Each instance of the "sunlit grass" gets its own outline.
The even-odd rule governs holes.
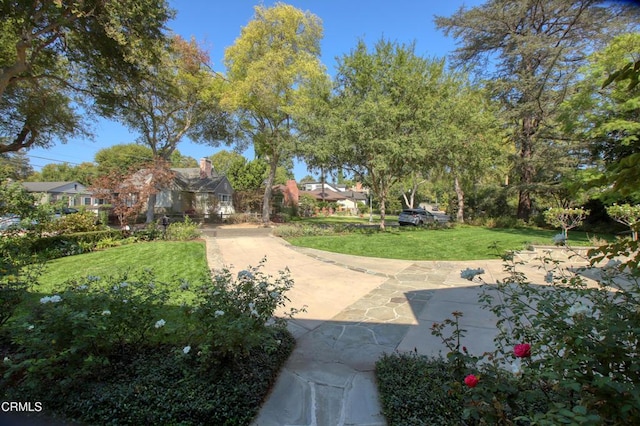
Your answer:
[[[313,248],[331,252],[372,257],[412,260],[474,260],[498,258],[508,250],[523,250],[532,245],[552,245],[553,237],[559,231],[528,228],[524,229],[501,229],[466,226],[458,226],[447,229],[430,229],[396,228],[381,232],[377,231],[326,236],[296,237],[287,239],[290,243],[297,246]],[[590,246],[589,237],[594,235],[576,231],[570,233],[569,245],[577,246]],[[598,237],[611,239],[611,237],[601,235]]]
[[[169,282],[176,278],[184,279],[190,282],[198,282],[207,271],[207,267],[205,243],[201,241],[157,241],[153,242],[132,244],[89,253],[61,258],[47,262],[45,270],[39,279],[39,285],[34,290],[38,292],[47,293],[59,290],[66,281],[88,276],[104,277],[118,275],[124,272],[149,269],[153,271],[157,280],[161,282]]]

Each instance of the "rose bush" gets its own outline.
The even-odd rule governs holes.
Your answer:
[[[546,273],[546,285],[533,283],[519,270],[519,264],[512,255],[505,256],[506,279],[494,284],[484,284],[481,303],[497,315],[499,333],[495,340],[497,350],[474,357],[466,347],[461,346],[465,332],[457,326],[462,312],[453,312],[453,318],[433,325],[432,333],[441,337],[448,348],[447,362],[459,383],[464,383],[468,389],[462,393],[465,401],[460,421],[470,424],[613,424],[617,425],[640,424],[640,369],[638,365],[640,334],[640,312],[637,307],[640,301],[638,242],[624,240],[589,251],[585,268],[566,268],[547,253],[540,258],[541,267]],[[451,336],[443,336],[446,324],[454,326]],[[476,276],[464,271],[465,278],[478,280]],[[452,383],[450,389],[461,389]]]

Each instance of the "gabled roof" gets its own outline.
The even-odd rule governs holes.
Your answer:
[[[224,189],[225,183],[228,184],[228,179],[224,176],[215,175],[210,178],[208,177],[201,177],[199,168],[171,168],[175,173],[175,183],[180,190],[199,193],[205,192],[214,193],[220,189],[226,192],[233,192],[230,186]]]
[[[89,192],[84,185],[76,181],[67,181],[65,182],[22,182],[22,186],[29,192],[49,193],[87,193]]]

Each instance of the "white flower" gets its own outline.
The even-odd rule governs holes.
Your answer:
[[[32,330],[36,327],[33,325],[29,325],[27,328],[27,330]]]
[[[190,352],[191,348],[191,346],[185,346],[182,351],[183,351],[184,354],[188,354]]]
[[[99,281],[100,279],[100,277],[96,276],[87,276],[87,280],[91,282],[92,281]]]
[[[568,312],[569,316],[573,316],[585,314],[589,312],[589,308],[578,301],[572,306],[570,308]]]
[[[274,291],[270,293],[270,297],[273,299],[278,299],[280,297],[280,293],[276,291]]]
[[[102,314],[103,316],[107,316],[111,315],[111,314],[110,310],[103,310]]]
[[[61,301],[62,299],[59,295],[56,295],[52,296],[46,296],[41,298],[40,301],[41,304],[52,303],[57,303]]]
[[[252,309],[250,312],[251,315],[257,317],[259,317],[259,314],[257,310],[256,309]]]
[[[214,313],[215,317],[219,317],[224,315],[225,313],[224,311],[220,310],[216,310]]]
[[[461,278],[471,281],[475,278],[476,275],[480,275],[485,273],[484,269],[480,268],[474,269],[470,268],[466,268],[466,269],[461,271]]]
[[[248,305],[249,309],[252,310],[255,308],[255,302],[250,302]]]
[[[518,376],[518,375],[522,374],[522,369],[521,360],[522,359],[518,358],[512,363],[511,368],[513,374]]]
[[[249,271],[247,270],[243,270],[239,272],[238,271],[237,279],[240,280],[250,280],[254,279],[254,275]]]
[[[11,362],[10,358],[5,356],[3,360],[4,363],[7,364]]]
[[[545,282],[549,283],[553,283],[554,277],[553,273],[552,271],[548,271],[545,277]]]
[[[86,285],[82,285],[78,287],[78,290],[84,290],[88,289],[88,286]]]
[[[123,303],[128,303],[128,299],[123,299]]]
[[[166,323],[167,322],[163,319],[159,319],[155,324],[155,328],[159,328],[163,327]]]
[[[122,282],[120,285],[121,288],[127,287],[129,284],[126,282]]]

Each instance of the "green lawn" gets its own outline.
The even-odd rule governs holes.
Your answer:
[[[377,231],[348,233],[339,235],[294,237],[286,239],[293,245],[346,254],[373,257],[413,260],[476,260],[497,258],[507,250],[522,250],[531,244],[538,245],[551,245],[553,237],[559,231],[535,229],[501,229],[466,226],[457,226],[452,228],[434,229],[394,228],[381,233]],[[569,244],[576,246],[590,246],[589,238],[594,235],[576,231],[569,233]],[[611,237],[599,235],[600,238],[612,239]]]
[[[84,254],[56,259],[48,262],[44,274],[40,277],[37,291],[45,293],[60,290],[60,285],[69,280],[91,275],[101,277],[116,275],[128,271],[150,269],[154,271],[158,281],[169,282],[176,277],[192,282],[196,282],[207,272],[207,268],[205,243],[201,241],[156,241],[152,242],[132,244]]]

